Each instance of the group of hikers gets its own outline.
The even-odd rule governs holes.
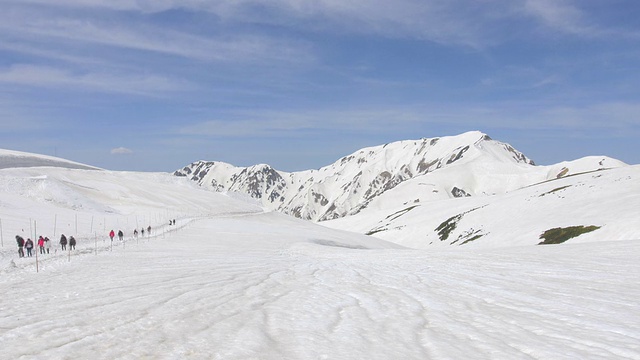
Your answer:
[[[21,235],[16,235],[16,239],[18,247],[18,253],[20,258],[25,257],[32,257],[34,253],[33,251],[35,243],[29,238],[25,240]],[[48,237],[44,237],[41,235],[37,241],[37,245],[39,249],[40,254],[49,254],[51,247],[51,241]],[[59,243],[63,251],[67,249],[67,243],[69,246],[69,250],[74,250],[76,246],[76,240],[72,235],[68,238],[62,233]],[[26,255],[25,252],[25,248],[26,250]]]
[[[122,241],[124,240],[124,234],[122,230],[119,230],[117,234],[119,240]],[[110,239],[113,243],[113,241],[116,235],[115,231],[112,229],[109,234]],[[139,234],[137,229],[134,229],[134,230],[133,234],[135,238],[137,238]],[[149,237],[151,234],[151,226],[148,226],[146,230]],[[145,234],[145,230],[143,227],[141,230],[141,235],[144,236]]]
[[[16,239],[18,247],[18,253],[20,258],[33,256],[34,243],[30,238],[24,239],[21,235],[16,235]],[[68,238],[62,233],[59,242],[62,251],[66,251],[68,246],[68,250],[75,250],[77,240],[72,236]],[[47,237],[40,236],[37,241],[37,245],[41,254],[49,254],[51,247],[51,240]],[[124,241],[124,234],[122,230],[119,230],[117,234],[120,241]],[[111,229],[109,236],[112,242],[116,235],[115,231]],[[151,234],[151,225],[146,228],[149,237]],[[137,238],[139,233],[136,228],[133,233],[134,237]],[[142,228],[141,231],[141,235],[145,236],[145,228]],[[175,220],[170,220],[169,225],[175,225]]]

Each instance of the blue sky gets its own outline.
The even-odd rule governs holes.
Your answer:
[[[241,167],[265,162],[284,172],[323,167],[358,149],[399,140],[452,135],[477,129],[514,146],[541,165],[592,155],[607,155],[635,165],[640,163],[640,2],[633,0],[229,0],[0,0],[0,148],[54,155],[114,170],[172,171],[196,160],[225,161]]]

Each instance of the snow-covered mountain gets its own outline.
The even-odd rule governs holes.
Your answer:
[[[469,132],[457,136],[411,141],[402,141],[360,150],[322,169],[290,173],[280,172],[266,165],[239,168],[224,163],[199,161],[174,173],[179,176],[185,176],[204,187],[218,191],[232,191],[245,193],[262,202],[265,207],[302,218],[320,221],[326,226],[367,234],[409,247],[420,248],[445,245],[490,246],[534,245],[541,242],[540,236],[551,229],[598,229],[597,234],[583,234],[579,240],[600,239],[635,239],[640,229],[633,221],[634,208],[640,208],[639,168],[605,156],[592,156],[548,166],[536,166],[531,160],[508,144],[496,141],[481,132]],[[602,203],[613,204],[604,210]]]
[[[261,201],[266,207],[305,219],[318,220],[328,220],[358,213],[378,196],[392,189],[402,182],[419,176],[455,166],[483,160],[490,162],[507,164],[511,166],[532,166],[532,161],[507,144],[498,142],[479,132],[469,132],[459,136],[398,142],[363,149],[345,157],[328,166],[315,170],[288,173],[276,170],[265,164],[242,168],[219,162],[197,161],[175,172],[176,176],[185,176],[204,187],[218,191],[229,191],[244,192]],[[465,192],[451,187],[447,192],[451,196],[459,196]]]
[[[445,177],[467,173],[470,164],[454,167],[444,161],[442,168],[402,182],[372,199],[358,214],[340,219],[346,228],[364,232],[380,230],[371,236],[337,230],[275,212],[266,212],[246,195],[208,191],[189,180],[169,174],[82,170],[54,166],[0,168],[0,339],[2,359],[268,359],[558,359],[640,359],[640,314],[637,309],[640,292],[640,247],[637,217],[640,199],[637,165],[568,176],[495,196],[475,192],[492,190],[482,173],[517,188],[522,174],[505,165],[505,172],[485,171],[457,185],[474,196],[458,198],[432,190],[430,176]],[[535,236],[552,221],[557,225],[595,225],[601,228],[584,235],[595,242],[572,242],[558,246],[510,247],[514,231]],[[590,169],[601,157],[539,169],[514,161],[518,167],[538,169],[527,181]],[[49,252],[19,258],[14,235],[26,237],[48,236],[54,241]],[[415,237],[420,248],[436,225],[443,222],[447,240],[431,239],[444,246],[415,250],[395,244]],[[487,234],[467,244],[485,244],[495,248],[449,246],[462,232],[481,224]],[[63,251],[57,241],[61,233],[77,237],[77,249]],[[111,242],[106,235],[111,228],[125,231],[124,239]],[[131,230],[151,225],[152,232],[136,238]],[[460,164],[476,150],[469,149],[455,162]],[[472,240],[478,233],[454,243]],[[373,236],[388,237],[393,243]]]
[[[485,134],[475,131],[456,136],[396,142],[357,151],[328,166],[315,170],[288,173],[276,170],[265,164],[242,168],[221,162],[197,161],[175,172],[175,176],[185,176],[206,188],[218,191],[232,191],[245,193],[261,201],[265,207],[306,219],[321,221],[341,218],[359,213],[384,194],[393,194],[393,189],[410,180],[420,181],[420,197],[412,196],[411,200],[428,201],[462,197],[501,194],[536,183],[585,171],[622,166],[621,162],[606,157],[588,158],[547,167],[537,167],[531,160],[508,144],[494,140]],[[402,197],[401,201],[410,200]]]
[[[635,240],[640,238],[640,224],[637,220],[640,203],[640,166],[636,165],[587,172],[545,181],[505,193],[488,196],[477,196],[437,201],[421,201],[429,196],[437,177],[426,179],[414,179],[400,185],[392,193],[384,194],[371,203],[370,207],[356,215],[322,223],[326,226],[368,234],[412,248],[451,247],[496,247],[534,245],[543,242],[542,235],[561,231],[568,232],[592,227],[593,231],[576,233],[574,237],[565,238],[573,242]],[[452,170],[437,176],[454,177],[462,175]]]

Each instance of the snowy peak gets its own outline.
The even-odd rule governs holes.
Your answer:
[[[534,164],[530,159],[507,144],[492,140],[489,136],[479,132],[470,132],[456,136],[396,142],[380,146],[363,149],[339,160],[341,167],[348,167],[354,160],[358,164],[371,164],[387,169],[393,174],[406,174],[412,177],[419,174],[424,174],[451,165],[465,163],[481,158],[487,158],[494,161],[515,163]]]
[[[231,176],[241,169],[223,162],[203,161],[202,160],[190,164],[181,169],[174,172],[174,176],[186,177],[204,187],[217,191],[225,191],[225,188],[223,184],[227,182]],[[215,173],[219,175],[215,178],[211,178],[207,175],[211,173]]]
[[[229,190],[234,191],[247,192],[251,197],[256,198],[267,197],[272,203],[282,196],[281,193],[287,186],[286,182],[280,173],[268,165],[262,164],[252,166],[244,169],[238,174],[234,174],[231,178],[231,184]]]
[[[203,186],[216,191],[236,191],[245,193],[256,199],[260,199],[265,207],[306,219],[317,220],[328,220],[358,213],[376,198],[408,180],[448,168],[462,166],[473,163],[497,163],[512,167],[533,166],[534,162],[509,145],[493,140],[484,133],[474,131],[455,136],[402,141],[362,149],[340,159],[334,163],[320,169],[290,173],[280,172],[265,164],[242,168],[223,163],[199,161],[191,164],[175,172],[175,176],[185,176]],[[457,189],[452,196],[464,193]]]

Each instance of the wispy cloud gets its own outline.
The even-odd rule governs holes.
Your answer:
[[[614,39],[618,40],[622,39],[627,40],[640,40],[640,32],[637,27],[625,27],[625,25],[617,23],[606,23],[598,20],[598,13],[594,13],[595,9],[587,10],[588,3],[584,1],[570,0],[524,0],[522,8],[526,17],[536,19],[541,26],[561,34],[572,35],[587,38]],[[626,5],[610,3],[609,8],[619,6],[623,8]]]
[[[492,22],[502,21],[505,13],[511,13],[512,5],[494,1],[489,6],[466,0],[361,0],[344,1],[334,0],[279,0],[265,1],[261,0],[191,1],[143,1],[63,0],[53,3],[43,0],[29,0],[22,2],[8,0],[13,3],[47,5],[47,15],[41,18],[31,13],[23,14],[19,12],[6,16],[6,20],[17,19],[5,27],[36,36],[50,36],[167,53],[207,60],[223,58],[232,60],[271,57],[279,60],[299,58],[309,51],[295,41],[269,36],[253,36],[234,38],[209,38],[154,28],[146,28],[142,25],[135,28],[115,24],[108,26],[90,18],[70,19],[64,9],[86,10],[85,16],[95,10],[125,11],[136,13],[151,13],[180,9],[213,14],[227,24],[251,24],[274,25],[290,29],[328,33],[345,33],[379,35],[390,37],[412,38],[446,44],[479,47],[496,41],[495,36],[501,32],[494,31]]]
[[[587,24],[584,13],[576,6],[569,1],[565,0],[526,0],[524,4],[524,9],[529,15],[539,20],[545,25],[555,30],[578,35],[593,35],[600,30]]]
[[[369,109],[358,110],[324,110],[299,112],[291,111],[264,111],[260,110],[236,112],[218,120],[210,120],[181,127],[177,130],[177,134],[184,135],[224,137],[263,137],[303,135],[309,132],[322,131],[351,131],[363,133],[374,133],[387,131],[394,126],[400,127],[418,123],[423,118],[416,112],[409,111],[405,109]]]
[[[110,153],[113,155],[122,155],[133,154],[133,151],[127,148],[123,147],[119,147],[111,150]]]
[[[490,0],[397,0],[391,2],[387,0],[269,0],[224,0],[220,1],[180,0],[145,1],[135,0],[61,0],[54,3],[47,0],[6,0],[16,8],[3,19],[5,31],[10,29],[34,36],[53,36],[74,40],[164,53],[206,60],[225,60],[274,59],[280,61],[309,57],[309,47],[303,43],[270,35],[203,36],[141,24],[124,26],[116,20],[118,16],[111,16],[109,23],[94,14],[99,11],[125,12],[143,14],[180,10],[212,14],[224,24],[251,24],[274,25],[295,30],[335,33],[365,34],[416,39],[457,46],[480,48],[498,44],[512,37],[508,30],[515,21],[525,22],[532,19],[543,28],[567,34],[591,37],[618,34],[622,32],[593,22],[593,15],[584,10],[584,3],[573,0],[516,0],[512,1]],[[28,7],[22,11],[18,4],[30,4],[39,6],[43,16],[39,16]],[[69,8],[79,12],[84,16],[73,18],[69,17]]]
[[[25,64],[19,64],[0,70],[0,83],[49,88],[88,89],[93,91],[145,95],[157,95],[162,93],[180,91],[192,88],[191,85],[182,80],[174,80],[155,75],[137,75],[133,76],[129,74],[124,75],[104,73],[97,73],[73,71],[49,66],[37,66]]]
[[[104,131],[114,133],[129,125],[153,123],[153,129],[166,136],[162,140],[217,141],[249,142],[258,136],[277,144],[283,136],[302,143],[320,134],[331,134],[333,141],[350,143],[352,138],[399,139],[475,129],[505,129],[528,133],[532,130],[595,130],[599,134],[630,133],[638,128],[637,53],[638,26],[635,17],[605,2],[568,0],[235,0],[1,0],[0,21],[0,122],[18,121],[35,126],[55,124],[58,138],[75,130],[70,124],[86,124],[87,114],[101,119],[86,127],[93,130],[100,121],[110,124]],[[145,141],[158,141],[156,132],[138,140],[138,147]]]
[[[276,0],[268,2],[256,0],[218,2],[207,9],[223,18],[236,20],[301,27],[307,30],[334,33],[344,33],[365,34],[418,39],[441,43],[477,47],[489,41],[484,33],[483,23],[489,15],[472,1],[456,0],[399,0],[391,2],[384,0],[354,0],[350,1],[330,0],[319,1],[311,0]],[[268,12],[269,16],[264,16],[264,11]]]
[[[435,125],[440,126],[444,125],[461,128],[476,129],[480,127],[523,130],[528,129],[546,129],[591,131],[595,130],[614,134],[640,125],[640,103],[604,102],[587,106],[553,106],[545,107],[538,103],[514,103],[497,104],[490,108],[472,105],[458,107],[445,104],[431,105],[420,105],[398,108],[389,107],[385,108],[354,110],[327,110],[311,112],[275,111],[259,111],[230,114],[219,120],[206,121],[177,128],[176,134],[183,136],[228,137],[255,137],[304,136],[308,133],[329,132],[368,134],[379,135],[392,132],[403,133],[408,131],[413,132]]]
[[[43,8],[36,12],[19,8],[0,16],[0,36],[9,41],[19,42],[21,40],[36,42],[46,46],[48,42],[43,39],[60,42],[67,47],[77,44],[97,46],[108,46],[125,49],[150,52],[204,61],[243,62],[247,63],[271,61],[293,63],[312,60],[312,49],[304,42],[293,39],[276,38],[259,34],[228,33],[217,36],[207,36],[160,26],[147,21],[133,22],[115,16],[108,21],[93,13],[80,17],[72,17],[64,12]],[[92,2],[78,1],[78,5]]]

